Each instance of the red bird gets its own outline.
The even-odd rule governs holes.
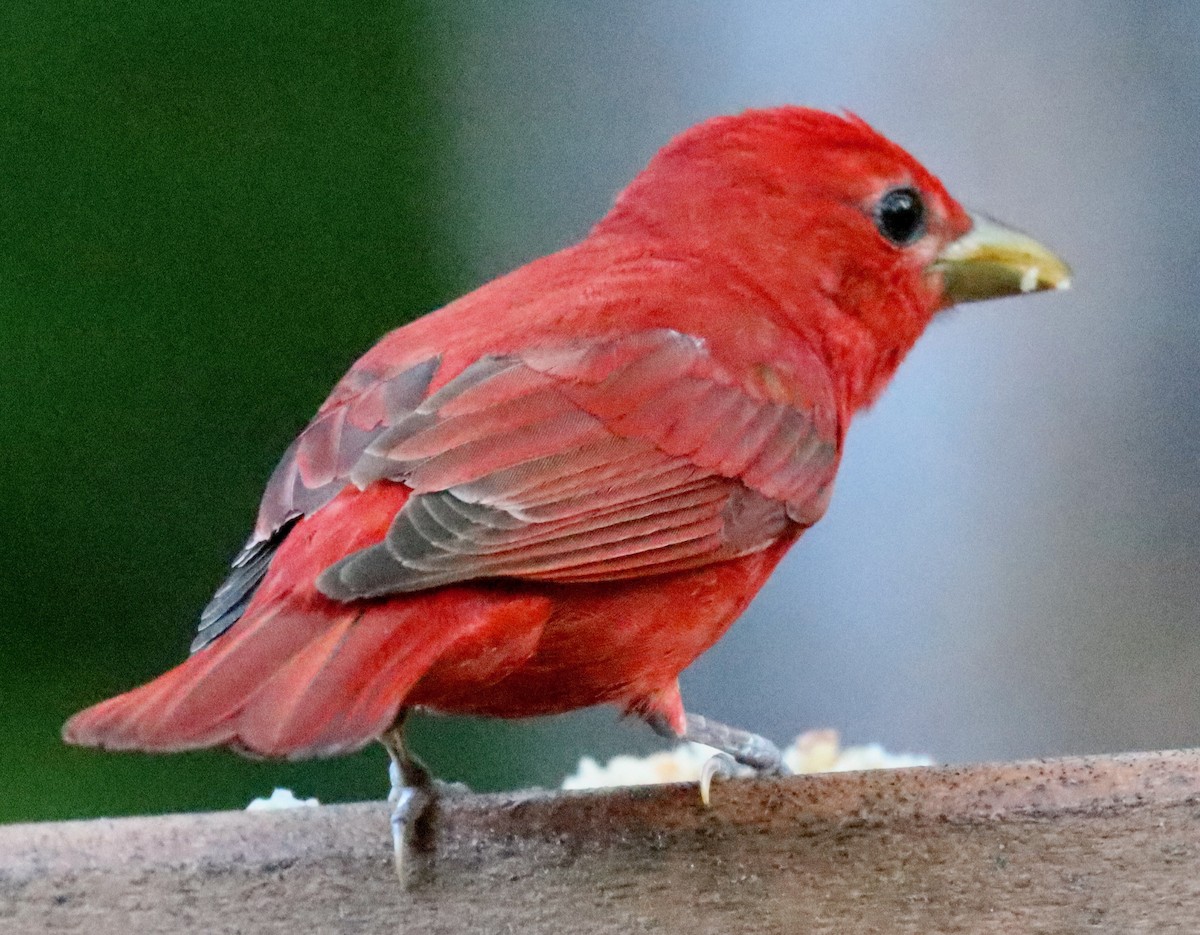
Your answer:
[[[514,718],[611,703],[671,734],[710,743],[759,768],[779,768],[778,752],[767,740],[685,714],[676,676],[726,632],[794,541],[826,511],[850,419],[876,399],[935,313],[960,301],[1067,286],[1064,263],[1031,239],[966,213],[914,158],[856,118],[786,106],[708,120],[672,140],[618,197],[613,208],[580,243],[525,266],[386,336],[353,366],[285,454],[267,485],[253,534],[203,615],[190,658],[154,681],[77,714],[63,729],[68,743],[165,752],[223,744],[258,756],[296,758],[346,753],[381,738],[410,786],[428,787],[427,776],[403,749],[400,729],[408,709]],[[405,794],[397,820],[414,814]]]

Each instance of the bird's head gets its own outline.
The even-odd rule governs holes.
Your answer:
[[[908,153],[858,118],[792,106],[715,118],[689,129],[667,144],[622,194],[598,230],[633,229],[722,264],[756,284],[832,355],[847,354],[862,359],[865,368],[853,393],[855,408],[871,401],[936,312],[956,303],[1068,287],[1070,270],[1062,260],[1031,238],[963,208],[931,173]]]

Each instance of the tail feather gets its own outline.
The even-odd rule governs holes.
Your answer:
[[[70,743],[116,750],[137,750],[172,752],[230,743],[236,728],[236,715],[269,676],[273,668],[285,662],[319,632],[319,622],[298,614],[282,620],[277,607],[239,622],[224,637],[149,683],[75,714],[63,728],[63,738]]]
[[[238,741],[254,750],[280,756],[294,755],[291,751],[304,751],[304,755],[328,755],[348,751],[380,735],[395,719],[400,704],[410,688],[428,669],[430,649],[440,649],[439,641],[431,641],[410,608],[403,607],[387,612],[375,607],[343,618],[340,624],[313,641],[278,670],[246,706],[238,719]],[[387,702],[370,716],[346,717],[346,712],[381,669],[391,673],[385,688]]]
[[[241,708],[236,719],[236,740],[239,746],[265,756],[285,756],[294,750],[311,749],[311,735],[331,716],[330,707],[336,704],[336,697],[328,697],[337,687],[339,657],[351,631],[362,622],[358,613],[343,613],[325,630],[264,679],[255,693]]]
[[[350,752],[378,737],[394,721],[409,692],[434,663],[447,656],[471,658],[473,647],[488,647],[487,665],[498,673],[511,670],[529,657],[551,609],[546,598],[512,596],[475,587],[396,597],[384,602],[337,604],[319,597],[296,607],[284,602],[241,619],[221,638],[151,682],[80,712],[67,722],[62,734],[68,743],[114,749],[166,752],[226,745],[257,756],[299,758]],[[509,647],[507,652],[493,652],[496,645]]]

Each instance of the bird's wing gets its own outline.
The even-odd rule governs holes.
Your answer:
[[[299,517],[311,515],[335,497],[347,485],[350,471],[378,433],[412,413],[427,396],[429,385],[440,363],[433,355],[382,374],[359,362],[342,378],[316,416],[289,446],[270,478],[264,492],[254,533],[232,563],[232,570],[201,613],[198,630],[192,644],[192,653],[202,649],[231,627],[240,618],[263,579],[279,546]]]
[[[561,582],[583,582],[642,576],[690,568],[753,552],[776,540],[792,521],[811,524],[824,508],[838,457],[836,411],[828,379],[814,362],[802,407],[771,401],[738,381],[714,359],[701,339],[661,329],[481,358],[366,443],[344,444],[349,418],[320,436],[322,444],[301,442],[284,478],[294,474],[289,496],[278,499],[280,517],[319,496],[349,468],[349,479],[361,488],[383,480],[401,481],[413,491],[381,543],[356,551],[327,569],[317,582],[328,597],[349,600],[420,590],[456,582],[501,576]]]

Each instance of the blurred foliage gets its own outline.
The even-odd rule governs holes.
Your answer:
[[[155,758],[66,749],[57,728],[70,712],[150,677],[183,657],[195,618],[251,525],[261,488],[277,457],[351,360],[384,332],[462,291],[436,232],[448,126],[438,102],[437,42],[426,3],[285,0],[270,4],[8,0],[0,11],[3,222],[0,226],[0,448],[5,453],[0,508],[4,623],[0,670],[4,747],[0,821],[237,805],[281,782],[330,798],[380,797],[386,782],[379,750],[326,764],[254,765],[222,752]],[[451,744],[473,729],[468,724],[446,733]]]

